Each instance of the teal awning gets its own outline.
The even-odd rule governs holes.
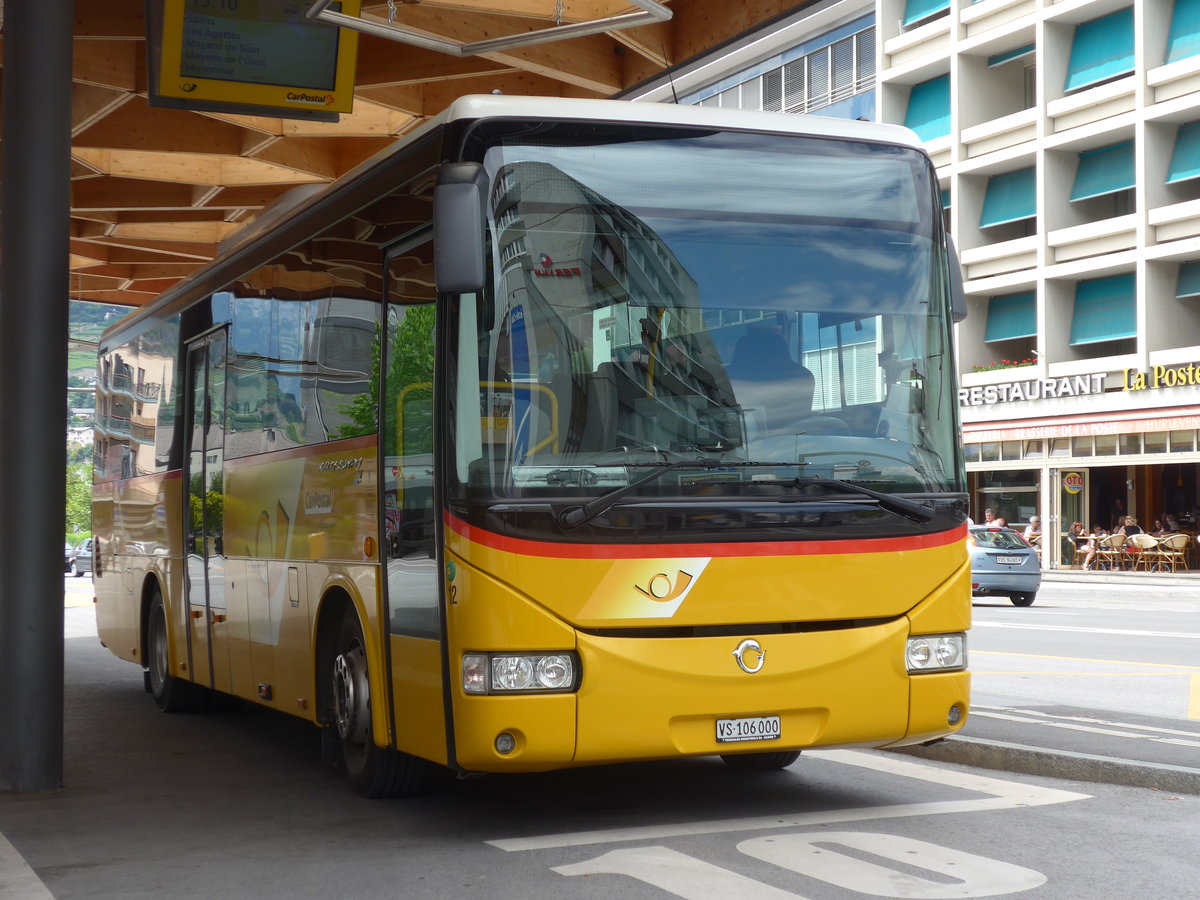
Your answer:
[[[1200,177],[1200,122],[1193,122],[1182,125],[1177,133],[1166,180],[1167,183],[1179,182]]]
[[[1036,318],[1036,292],[1031,291],[1022,293],[995,297],[989,299],[984,342],[993,342],[1029,337],[1037,335]]]
[[[906,0],[903,26],[912,25],[950,7],[950,0]]]
[[[989,68],[998,66],[1016,59],[1031,55],[1035,52],[1036,48],[1034,44],[1030,44],[1002,53],[993,55],[988,57],[987,64]]]
[[[915,132],[921,140],[926,141],[945,136],[950,133],[950,80],[948,74],[914,85],[911,90],[904,124]]]
[[[980,220],[980,227],[987,227],[1030,218],[1036,216],[1036,171],[1034,167],[989,177]]]
[[[1200,53],[1200,0],[1175,0],[1167,41],[1167,49],[1165,62],[1170,63]]]
[[[1079,160],[1070,200],[1077,201],[1132,188],[1135,184],[1134,146],[1132,140],[1123,143],[1080,153]]]
[[[1180,265],[1178,276],[1176,294],[1176,298],[1187,298],[1200,296],[1200,262],[1188,262]]]
[[[1068,92],[1132,72],[1135,66],[1133,9],[1130,7],[1076,26],[1064,88]]]
[[[1076,286],[1074,306],[1069,343],[1074,346],[1136,337],[1136,295],[1135,278],[1133,274],[1078,282]]]

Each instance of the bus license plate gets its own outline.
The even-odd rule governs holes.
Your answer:
[[[733,719],[717,719],[716,724],[716,740],[720,743],[769,740],[779,739],[781,734],[780,716],[765,716]]]
[[[1025,557],[1015,556],[1000,556],[996,558],[996,562],[1000,564],[1011,565],[1019,565],[1023,563]]]

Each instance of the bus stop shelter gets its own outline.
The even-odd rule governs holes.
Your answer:
[[[0,0],[2,98],[0,158],[0,418],[5,428],[0,453],[0,792],[36,792],[61,787],[63,748],[63,619],[60,550],[64,530],[68,299],[73,298],[140,306],[214,256],[219,243],[293,186],[329,183],[467,93],[493,93],[572,97],[615,97],[815,2],[764,0],[735,5],[722,0],[521,0],[364,0],[359,40],[353,110],[332,122],[150,105],[146,7],[168,1]],[[663,7],[652,20],[624,21],[649,7]]]

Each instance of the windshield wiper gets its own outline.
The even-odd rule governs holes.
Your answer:
[[[565,528],[575,528],[611,509],[625,497],[639,488],[659,479],[671,471],[682,468],[699,468],[704,469],[740,467],[798,465],[794,463],[743,461],[726,461],[710,458],[657,462],[631,462],[622,464],[629,468],[655,466],[655,470],[627,485],[615,489],[581,506],[569,508],[558,515],[558,523]]]
[[[873,490],[856,483],[841,480],[815,477],[799,477],[794,482],[797,487],[812,485],[830,488],[837,491],[871,497],[884,509],[920,523],[926,523],[932,520],[936,513],[936,508],[902,497]]]

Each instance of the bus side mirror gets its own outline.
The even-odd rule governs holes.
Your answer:
[[[480,163],[451,163],[443,166],[439,172],[434,192],[433,217],[434,266],[436,290],[443,293],[474,293],[482,290],[486,271],[486,221],[487,175]]]
[[[947,261],[949,269],[950,283],[951,315],[954,323],[959,323],[967,317],[968,313],[961,267],[953,238],[947,234]]]

